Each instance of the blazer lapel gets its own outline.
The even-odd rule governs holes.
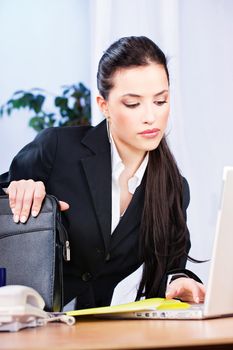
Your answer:
[[[86,135],[82,141],[82,143],[92,151],[92,154],[81,160],[84,171],[89,187],[94,207],[103,237],[106,251],[108,251],[111,235],[111,159],[110,144],[107,136],[106,123],[104,121],[96,127],[90,130],[90,132]]]

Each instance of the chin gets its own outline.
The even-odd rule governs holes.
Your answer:
[[[145,147],[145,151],[152,151],[156,149],[159,145],[161,141],[162,140],[152,143],[154,144],[146,145]]]

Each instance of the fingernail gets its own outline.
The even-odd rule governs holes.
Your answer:
[[[196,303],[199,303],[200,301],[199,297],[196,297],[195,300]]]
[[[17,223],[19,222],[19,216],[18,215],[14,215],[13,218],[14,222]]]
[[[26,216],[22,216],[21,218],[20,216],[20,221],[21,223],[25,223],[27,220]]]
[[[31,213],[33,217],[35,217],[39,214],[38,213],[37,211],[32,211],[32,213]]]

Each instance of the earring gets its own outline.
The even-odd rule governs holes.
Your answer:
[[[106,118],[106,125],[108,138],[110,143],[111,143],[110,130],[109,122],[110,118],[108,115]]]

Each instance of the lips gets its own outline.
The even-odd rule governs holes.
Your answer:
[[[151,129],[145,130],[139,133],[141,135],[148,135],[157,133],[161,130],[157,128],[155,128]]]

